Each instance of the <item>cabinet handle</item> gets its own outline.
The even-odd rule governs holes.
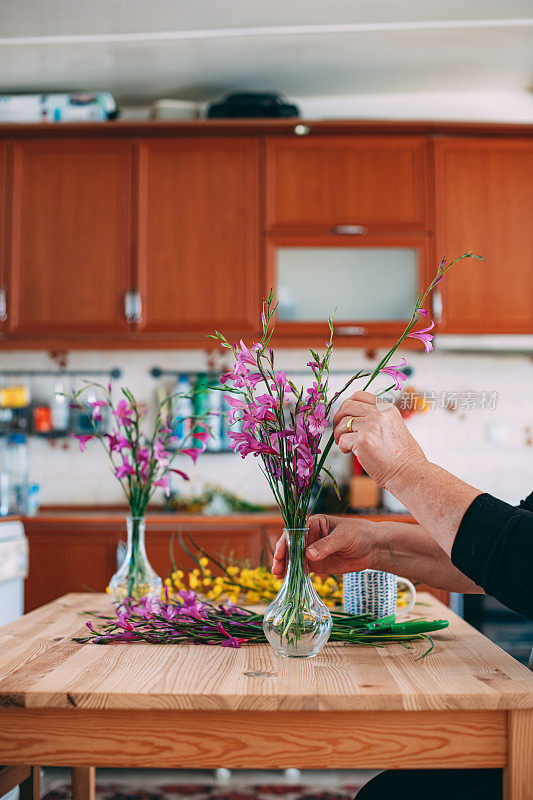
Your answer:
[[[133,308],[134,322],[140,322],[142,318],[142,299],[141,294],[138,290],[134,290],[132,294],[133,294]]]
[[[125,292],[124,301],[124,309],[126,320],[131,323],[138,322],[142,320],[142,300],[140,292],[137,290],[129,290]]]
[[[0,322],[5,322],[7,319],[7,300],[6,291],[4,287],[0,287]]]
[[[434,289],[432,296],[432,308],[434,320],[437,324],[438,323],[442,322],[443,316],[443,303],[442,294],[439,289]]]
[[[135,312],[133,294],[132,290],[126,290],[124,298],[124,311],[127,322],[135,322]]]
[[[333,227],[331,231],[333,234],[340,235],[365,235],[368,231],[367,227],[360,225],[339,225]]]
[[[368,335],[368,329],[364,327],[360,326],[340,326],[334,328],[336,334],[343,336],[364,336]]]

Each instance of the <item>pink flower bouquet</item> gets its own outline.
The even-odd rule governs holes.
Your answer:
[[[448,264],[443,259],[429,287],[418,296],[411,316],[400,338],[372,370],[358,372],[337,392],[330,391],[330,362],[333,350],[334,329],[331,316],[329,320],[330,335],[322,354],[310,349],[311,359],[307,364],[311,374],[307,386],[297,386],[283,371],[276,368],[274,352],[269,346],[273,333],[273,320],[276,310],[271,291],[263,306],[261,340],[247,347],[243,341],[232,346],[218,330],[212,337],[234,355],[234,367],[221,379],[230,389],[225,398],[230,407],[229,418],[235,429],[229,433],[234,451],[244,458],[251,456],[261,459],[261,467],[282,514],[289,557],[286,577],[278,595],[268,608],[263,621],[265,636],[280,655],[292,657],[309,657],[317,654],[329,638],[332,622],[330,613],[315,591],[307,571],[305,559],[306,537],[306,520],[313,511],[323,486],[323,480],[329,476],[338,494],[336,482],[326,465],[326,459],[334,441],[332,432],[323,446],[323,436],[331,425],[330,418],[333,406],[342,394],[357,380],[363,380],[366,390],[380,373],[393,379],[388,389],[400,389],[407,376],[401,371],[406,361],[392,365],[391,360],[404,339],[411,338],[422,342],[428,354],[432,349],[434,323],[415,329],[420,317],[427,317],[428,313],[424,306],[429,294],[453,264],[467,257],[478,257],[468,252]]]
[[[110,580],[109,590],[117,602],[123,603],[129,598],[137,601],[144,597],[155,598],[161,596],[162,580],[153,570],[146,555],[144,542],[146,509],[156,489],[162,487],[168,495],[170,473],[175,473],[187,481],[187,473],[172,467],[172,463],[178,452],[187,455],[195,462],[204,450],[210,433],[206,422],[198,419],[190,425],[190,432],[180,440],[173,433],[173,426],[185,420],[172,419],[169,410],[176,395],[165,399],[157,409],[154,424],[150,433],[145,433],[140,425],[145,414],[129,389],[121,388],[122,398],[114,406],[111,393],[111,386],[105,387],[90,383],[71,397],[73,404],[85,410],[83,395],[90,387],[99,389],[103,398],[87,402],[92,411],[93,434],[77,436],[82,452],[90,439],[97,438],[104,447],[110,462],[112,472],[121,485],[129,506],[130,514],[127,520],[128,544],[123,564]],[[107,409],[114,419],[115,426],[110,433],[101,433],[95,424],[101,421],[103,409]]]

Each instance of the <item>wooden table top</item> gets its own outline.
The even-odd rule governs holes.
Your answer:
[[[69,594],[0,629],[0,708],[56,709],[161,710],[170,709],[216,711],[445,711],[510,710],[533,709],[533,674],[427,593],[422,593],[413,613],[433,619],[450,619],[450,627],[434,635],[435,652],[421,661],[415,660],[426,648],[427,642],[415,642],[409,652],[397,643],[380,648],[328,644],[317,658],[307,660],[279,658],[268,645],[254,645],[236,649],[202,646],[133,644],[101,645],[73,643],[72,637],[87,631],[80,612],[89,610],[110,611],[110,599],[104,594]]]

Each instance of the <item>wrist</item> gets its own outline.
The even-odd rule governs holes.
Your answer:
[[[386,522],[371,522],[372,527],[371,531],[372,541],[372,546],[370,554],[370,569],[381,571],[391,571],[391,543],[390,539],[391,533],[390,528],[390,524]]]
[[[386,489],[401,501],[401,496],[405,490],[411,487],[419,481],[425,476],[432,465],[422,453],[404,461],[386,481],[382,487]]]

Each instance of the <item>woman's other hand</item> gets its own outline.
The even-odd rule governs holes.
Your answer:
[[[368,475],[381,486],[385,487],[395,476],[415,463],[426,462],[423,451],[408,430],[397,408],[391,405],[383,403],[376,405],[376,396],[368,392],[358,391],[349,399],[343,402],[333,421],[334,439],[343,453],[353,452]]]

